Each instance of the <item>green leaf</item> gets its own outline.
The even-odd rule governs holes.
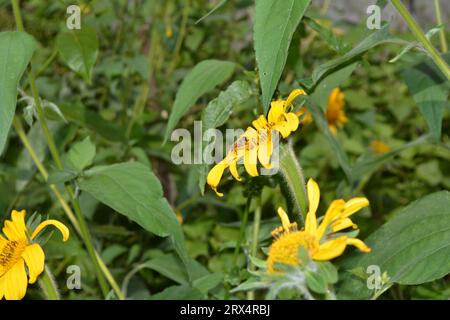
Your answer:
[[[316,103],[310,99],[307,98],[309,103],[305,104],[308,110],[313,116],[315,122],[318,127],[326,137],[329,142],[331,147],[335,153],[338,161],[341,167],[345,174],[348,181],[351,182],[354,180],[349,160],[345,152],[337,140],[335,135],[331,132],[328,126],[328,123],[322,110],[318,107]]]
[[[401,76],[406,83],[412,96],[426,120],[431,132],[436,140],[440,139],[442,128],[442,121],[445,110],[448,103],[448,99],[450,88],[450,82],[446,80],[445,76],[436,68],[434,63],[430,60],[416,65],[410,68],[405,69],[401,74]]]
[[[262,93],[262,101],[264,112],[267,113],[271,99],[282,73],[287,59],[289,47],[294,33],[311,1],[309,0],[260,0],[256,2],[256,9],[254,29],[254,46],[259,73]]]
[[[32,36],[23,32],[0,32],[0,99],[1,103],[0,110],[0,154],[3,152],[15,112],[17,99],[17,89],[20,80],[32,56],[36,46],[36,43]]]
[[[420,284],[438,279],[450,273],[450,231],[450,191],[441,191],[426,196],[410,204],[365,240],[367,244],[373,251],[368,254],[359,254],[346,262],[342,269],[350,270],[360,266],[365,270],[372,264],[380,267],[380,275],[386,271],[392,282],[407,285],[415,285]],[[343,282],[339,292],[341,298],[367,298],[371,296],[371,292],[367,287],[365,282],[353,274],[347,273],[343,278]]]
[[[181,260],[174,255],[170,254],[166,254],[157,257],[148,261],[144,263],[145,267],[152,269],[156,271],[170,279],[180,284],[188,284],[189,280]]]
[[[197,279],[193,282],[193,287],[206,294],[207,293],[223,282],[223,280],[224,276],[222,274],[218,273],[212,273],[214,274],[209,274]]]
[[[92,164],[94,158],[96,154],[96,147],[91,141],[89,136],[82,141],[74,144],[68,152],[67,155],[67,159],[70,163],[70,167],[78,171],[81,171]]]
[[[235,69],[236,65],[232,62],[216,60],[204,60],[195,66],[186,76],[180,86],[177,92],[174,105],[170,114],[166,130],[164,142],[168,140],[172,131],[183,116],[188,110],[201,96],[210,91],[220,84],[224,82],[231,76]]]
[[[318,33],[330,46],[333,50],[339,53],[343,50],[343,43],[341,38],[336,35],[333,31],[328,28],[325,27],[318,23],[311,17],[305,16],[304,20],[307,25],[312,29]]]
[[[172,286],[165,289],[163,291],[153,295],[150,298],[150,300],[198,300],[205,299],[205,295],[197,289],[191,287],[187,285],[181,285],[179,286]]]
[[[57,49],[64,63],[71,69],[82,76],[86,82],[91,83],[92,71],[93,68],[97,59],[99,46],[98,41],[97,34],[94,28],[88,27],[84,27],[79,30],[73,30],[65,31],[59,34],[56,40]]]
[[[226,90],[221,92],[218,97],[209,102],[209,103],[202,113],[202,131],[205,132],[209,129],[217,128],[225,123],[228,119],[234,107],[242,103],[250,98],[252,91],[249,82],[239,80],[232,83]],[[208,164],[200,164],[198,167],[198,180],[201,193],[204,194],[204,190],[208,168]]]
[[[316,272],[306,271],[305,274],[306,279],[306,283],[309,289],[317,293],[321,294],[325,294],[328,290],[328,286],[326,281],[322,274]]]
[[[86,178],[78,180],[78,185],[80,189],[89,193],[98,200],[134,221],[146,230],[162,237],[170,236],[176,251],[187,268],[191,277],[191,261],[189,257],[185,246],[183,233],[174,213],[168,202],[163,196],[163,191],[160,182],[148,167],[136,162],[123,163],[107,166],[93,168],[85,172]]]
[[[328,98],[330,94],[333,89],[340,86],[345,81],[349,78],[358,65],[358,62],[355,62],[344,67],[328,75],[319,82],[316,86],[314,92],[310,96],[320,107],[323,111],[327,111]]]
[[[331,262],[326,261],[324,262],[316,262],[317,270],[317,271],[327,283],[333,284],[337,282],[338,280],[338,274],[337,270]]]
[[[422,144],[429,143],[429,135],[425,135],[418,138],[395,149],[383,154],[375,156],[371,155],[364,155],[357,160],[355,164],[352,168],[352,175],[355,180],[362,179],[365,175],[369,175],[376,171],[379,167],[389,160],[403,151],[407,149],[415,147]]]
[[[224,124],[228,119],[234,106],[238,105],[249,99],[252,93],[251,87],[248,82],[240,80],[234,82],[225,90],[220,93],[218,97],[209,102],[209,103],[202,113],[202,121],[203,131],[213,128],[216,128]]]
[[[50,184],[55,184],[64,183],[69,181],[72,180],[77,177],[77,173],[69,171],[63,170],[54,170],[49,173],[49,176],[47,182]]]
[[[317,84],[325,75],[339,68],[343,65],[350,63],[356,58],[370,49],[381,44],[388,43],[393,43],[406,44],[407,42],[394,37],[390,35],[389,30],[389,25],[385,24],[381,29],[376,31],[372,33],[366,37],[355,47],[342,56],[339,57],[322,64],[315,68],[312,75],[312,80],[313,84]]]
[[[118,142],[125,142],[125,137],[124,133],[122,129],[112,122],[107,121],[96,112],[89,110],[80,103],[76,103],[74,104],[61,104],[59,107],[65,118],[79,125],[87,128],[92,131],[97,133],[105,139],[109,141]]]

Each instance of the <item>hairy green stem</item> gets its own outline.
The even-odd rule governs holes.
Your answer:
[[[241,247],[243,241],[245,237],[245,232],[247,227],[249,212],[251,200],[251,197],[248,197],[247,202],[245,209],[244,214],[242,218],[240,230],[238,240],[236,244],[236,245],[233,257],[233,265],[236,266],[237,262],[237,260]]]
[[[60,300],[60,296],[56,283],[52,274],[48,267],[45,264],[44,268],[44,272],[41,275],[39,279],[39,284],[44,294],[47,298],[47,300]]]
[[[392,3],[408,25],[413,34],[419,42],[421,42],[423,46],[438,67],[442,71],[446,78],[450,80],[450,67],[445,61],[427,38],[424,33],[420,27],[405,7],[400,0],[392,0]]]
[[[443,53],[446,53],[448,50],[445,34],[445,29],[443,23],[442,17],[441,15],[440,0],[434,0],[435,11],[437,23],[438,25],[442,26],[442,27],[439,33],[440,39],[441,49]]]
[[[253,257],[256,257],[258,252],[259,238],[260,227],[261,219],[261,215],[262,211],[261,206],[261,197],[257,197],[257,204],[254,215],[253,228],[252,240],[251,247],[250,255]],[[249,291],[247,296],[249,300],[254,300],[255,298],[255,293],[252,289],[252,291]],[[255,269],[256,271],[256,266],[252,263],[250,265],[250,270],[254,271]]]
[[[305,181],[302,169],[299,162],[296,157],[290,142],[280,145],[280,170],[291,196],[296,210],[300,214],[303,223],[305,221],[307,212],[307,198],[305,185]]]

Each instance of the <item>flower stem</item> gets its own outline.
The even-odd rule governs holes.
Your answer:
[[[392,0],[392,3],[408,25],[410,29],[418,41],[422,43],[425,49],[438,67],[442,71],[446,78],[450,80],[450,67],[441,56],[431,43],[426,37],[424,33],[420,27],[405,7],[400,0]]]
[[[48,177],[48,172],[39,159],[25,132],[21,123],[19,119],[16,116],[13,120],[13,125],[19,137],[39,171],[43,178],[47,181]],[[76,218],[74,213],[58,189],[55,184],[50,184],[49,187],[54,194],[64,211],[74,227],[79,236],[82,237],[82,234],[80,226]],[[100,268],[113,289],[115,293],[120,300],[124,300],[125,298],[118,285],[107,267],[99,254],[95,252],[96,257]]]
[[[443,53],[446,53],[448,50],[445,34],[445,29],[446,28],[442,27],[439,33],[440,39],[441,49]],[[435,11],[436,15],[437,23],[438,25],[443,26],[442,16],[441,15],[440,0],[434,0]]]
[[[187,32],[187,25],[189,16],[191,9],[191,1],[189,0],[187,1],[186,1],[183,7],[181,24],[180,29],[178,34],[173,58],[169,66],[167,74],[171,75],[175,69],[175,68],[180,57],[180,52],[185,36]]]
[[[251,247],[250,255],[253,257],[256,257],[258,248],[259,240],[259,235],[261,219],[261,198],[259,197],[258,196],[257,201],[258,201],[256,209],[255,209],[253,225],[253,231]],[[250,300],[254,300],[255,298],[255,293],[253,290],[248,292],[248,299]],[[255,271],[256,267],[252,262],[250,265],[250,270]]]
[[[247,225],[248,221],[249,209],[250,209],[251,197],[248,197],[246,206],[245,208],[243,218],[242,216],[241,226],[238,239],[236,245],[233,257],[233,265],[236,266],[237,262],[238,255],[241,248],[242,242],[245,236],[245,232]]]
[[[45,265],[44,267],[44,271],[41,276],[39,280],[39,283],[44,294],[47,298],[47,300],[60,300],[60,297],[58,289],[53,276],[51,273],[50,269]]]
[[[299,162],[296,157],[292,148],[291,143],[287,143],[280,146],[280,167],[281,173],[286,183],[291,196],[295,206],[295,210],[299,213],[302,218],[302,222],[304,222],[306,218],[307,208],[307,198],[305,185],[305,181],[302,169]]]

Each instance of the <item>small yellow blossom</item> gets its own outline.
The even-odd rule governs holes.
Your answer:
[[[170,24],[166,24],[165,29],[165,34],[168,39],[169,37],[169,39],[173,37],[173,30],[171,25]]]
[[[377,154],[384,154],[390,151],[391,150],[389,146],[383,142],[379,140],[373,140],[370,145],[373,152]]]
[[[47,220],[42,222],[32,232],[30,237],[25,222],[25,210],[20,211],[12,210],[12,220],[6,220],[2,230],[6,238],[0,235],[0,301],[4,296],[6,300],[20,300],[25,296],[28,284],[34,284],[38,277],[44,270],[45,256],[41,246],[33,241],[40,232],[47,226],[52,225],[59,229],[63,236],[63,241],[67,240],[69,236],[69,231],[67,227],[59,221],[53,220]]]
[[[313,120],[313,119],[312,115],[308,112],[306,107],[304,106],[302,106],[296,113],[296,115],[300,118],[302,123],[307,124],[311,123]]]
[[[280,133],[283,138],[287,138],[291,133],[297,130],[299,124],[299,120],[296,114],[291,112],[293,100],[300,95],[306,94],[303,90],[297,89],[292,91],[286,100],[282,100],[272,101],[267,119],[263,114],[252,122],[253,127],[248,127],[244,134],[240,136],[232,146],[225,158],[211,169],[207,177],[207,184],[214,190],[218,196],[223,196],[223,193],[218,192],[217,189],[225,169],[229,168],[232,175],[236,180],[240,181],[241,179],[238,173],[237,166],[238,161],[243,159],[245,169],[249,175],[253,177],[259,175],[257,167],[258,160],[265,168],[271,169],[270,159],[273,152],[272,132]]]
[[[298,249],[300,245],[306,248],[312,259],[318,261],[325,261],[330,260],[339,256],[343,253],[347,245],[353,245],[363,252],[370,252],[370,248],[362,241],[356,238],[352,238],[345,235],[338,236],[334,234],[349,227],[358,228],[350,218],[350,216],[369,204],[368,199],[361,197],[354,198],[346,202],[341,199],[333,201],[326,212],[323,219],[318,226],[316,212],[319,206],[320,190],[316,182],[311,178],[307,185],[307,189],[309,204],[309,210],[306,217],[305,226],[304,230],[298,231],[296,223],[291,223],[285,211],[281,207],[277,210],[283,225],[275,229],[272,233],[275,239],[269,251],[267,262],[268,272],[272,273],[278,271],[274,264],[279,263],[292,266],[296,266],[302,263],[298,257]]]
[[[336,134],[338,128],[342,127],[347,121],[347,118],[345,114],[344,107],[345,107],[344,94],[339,88],[334,88],[328,98],[326,116],[328,123],[328,125],[332,133]]]
[[[343,126],[348,120],[345,114],[344,107],[345,107],[344,94],[339,88],[333,89],[328,98],[327,106],[327,110],[325,115],[328,123],[329,128],[333,134],[337,134],[337,129]],[[313,121],[313,117],[307,110],[305,107],[301,107],[295,114],[300,117],[303,123],[307,124]]]

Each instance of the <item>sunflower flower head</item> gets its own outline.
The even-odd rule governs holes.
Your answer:
[[[369,204],[368,200],[362,197],[354,198],[348,201],[340,199],[333,201],[326,212],[320,224],[317,221],[316,214],[319,204],[320,194],[320,190],[317,184],[314,180],[310,179],[307,185],[307,189],[309,204],[309,210],[306,217],[305,226],[303,230],[297,230],[296,224],[291,223],[285,211],[281,208],[277,209],[282,222],[282,226],[275,229],[272,233],[275,239],[270,248],[267,262],[268,272],[271,273],[279,272],[276,267],[277,263],[292,266],[302,265],[302,261],[299,260],[298,253],[299,246],[305,247],[312,259],[318,261],[327,261],[335,258],[341,255],[344,251],[347,245],[353,245],[363,252],[370,252],[370,248],[361,240],[344,235],[336,235],[337,232],[351,227],[355,229],[358,227],[351,220],[350,216]]]
[[[390,151],[390,146],[379,140],[373,140],[370,145],[370,146],[372,150],[375,154],[384,154]]]
[[[268,169],[272,168],[270,161],[273,151],[273,134],[280,134],[283,138],[287,138],[292,132],[296,131],[299,125],[299,118],[295,113],[291,112],[293,108],[292,102],[297,96],[306,94],[302,89],[297,89],[292,91],[286,100],[280,100],[272,101],[268,116],[262,115],[252,122],[253,127],[248,127],[244,133],[235,141],[224,159],[213,167],[208,174],[207,179],[208,185],[215,191],[218,196],[224,196],[217,189],[224,172],[228,168],[235,179],[241,181],[237,167],[237,163],[242,160],[246,171],[250,176],[254,177],[259,175],[257,166],[258,160],[262,166]]]
[[[347,122],[347,118],[344,109],[345,105],[344,94],[339,88],[334,88],[330,94],[328,98],[326,116],[330,130],[335,134],[336,134],[338,128],[340,128]]]
[[[11,216],[11,220],[6,220],[2,230],[5,237],[0,234],[0,300],[4,298],[7,300],[20,300],[25,296],[28,284],[34,284],[39,276],[44,270],[45,256],[41,246],[33,241],[46,226],[53,225],[62,233],[63,241],[67,241],[69,234],[68,228],[60,222],[55,220],[46,220],[41,223],[33,230],[28,230],[25,221],[25,210],[19,211],[13,210]]]

